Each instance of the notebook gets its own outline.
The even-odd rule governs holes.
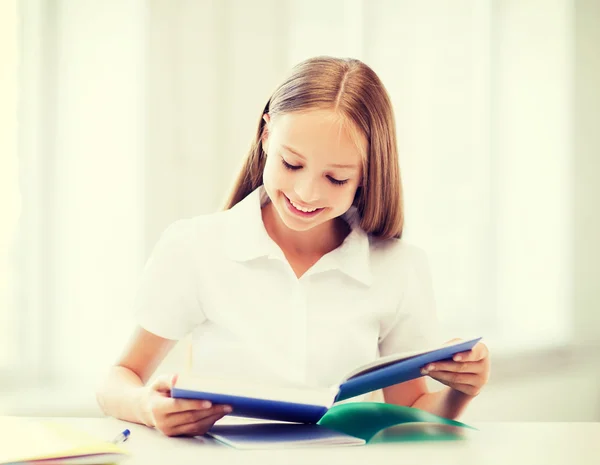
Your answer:
[[[129,456],[127,450],[107,440],[100,439],[64,424],[47,421],[39,421],[18,417],[0,417],[0,436],[1,440],[0,455],[0,465],[26,463],[36,463],[43,460],[43,465],[54,465],[59,464],[72,465],[103,464],[116,463]]]

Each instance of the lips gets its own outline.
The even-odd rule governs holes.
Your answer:
[[[290,199],[290,203],[297,209],[301,211],[306,213],[310,213],[314,211],[318,210],[318,208],[312,208],[304,207],[301,205],[295,202]]]
[[[324,209],[322,208],[307,208],[294,202],[290,199],[284,194],[286,200],[286,204],[289,210],[296,215],[303,217],[310,217],[314,216],[319,213]]]

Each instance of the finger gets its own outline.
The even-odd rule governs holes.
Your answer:
[[[432,371],[441,371],[465,373],[469,373],[478,374],[484,371],[485,367],[483,361],[475,362],[460,362],[442,361],[429,364],[422,368],[421,374],[425,375]]]
[[[210,401],[206,400],[188,399],[171,399],[171,404],[169,407],[169,414],[173,414],[181,412],[203,410],[210,409],[213,405]]]
[[[458,338],[454,338],[450,340],[445,342],[443,345],[444,346],[446,346],[454,344],[461,341],[463,339]]]
[[[471,350],[463,352],[458,353],[453,356],[453,361],[479,361],[484,359],[488,356],[489,352],[487,346],[482,343],[477,343]]]
[[[193,423],[216,414],[227,414],[232,411],[231,407],[224,405],[218,405],[208,409],[187,411],[169,414],[166,418],[167,424],[171,426],[183,424]]]
[[[430,377],[446,384],[460,384],[477,385],[481,384],[480,381],[480,376],[476,374],[467,373],[463,373],[440,371],[429,372]]]
[[[171,375],[166,374],[159,376],[153,381],[150,388],[158,392],[165,393],[170,393],[171,390],[177,378],[177,374]]]
[[[198,421],[190,423],[177,425],[170,430],[170,435],[177,436],[192,436],[205,434],[212,426],[214,423],[227,414],[222,412],[204,418]]]

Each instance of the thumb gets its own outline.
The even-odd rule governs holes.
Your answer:
[[[166,375],[161,375],[157,377],[150,387],[157,392],[165,393],[169,394],[173,386],[175,385],[178,375],[176,374],[168,375],[170,374],[164,374]]]

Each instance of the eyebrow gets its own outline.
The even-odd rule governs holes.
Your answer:
[[[337,168],[354,168],[354,169],[358,168],[358,165],[354,164],[331,164],[327,166],[329,166]],[[282,144],[282,147],[300,158],[304,160],[306,160],[306,158],[301,154],[287,145]]]

